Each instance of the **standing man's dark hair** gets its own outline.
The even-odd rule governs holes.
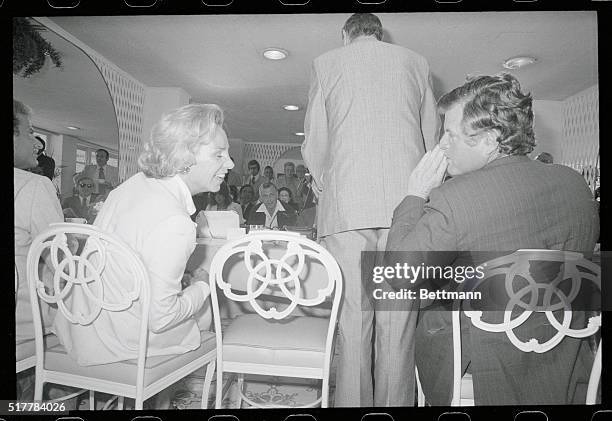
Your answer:
[[[256,160],[251,160],[248,162],[248,166],[256,166],[258,173],[260,170],[260,165],[258,161]]]
[[[98,153],[96,152],[101,152],[105,153],[107,161],[109,159],[110,155],[108,151],[104,149],[99,149],[95,152]]]
[[[383,39],[383,28],[380,19],[375,15],[368,13],[355,13],[345,23],[342,30],[344,37],[346,37],[349,42],[360,36],[373,36],[380,41]]]

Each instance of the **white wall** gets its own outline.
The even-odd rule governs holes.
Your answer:
[[[149,138],[152,127],[157,123],[163,114],[184,105],[188,104],[191,98],[189,94],[181,88],[169,87],[147,87],[145,90],[145,97],[143,111],[143,120],[141,140],[143,141]]]
[[[535,100],[533,104],[534,114],[535,119],[534,124],[536,140],[537,144],[535,149],[531,156],[534,157],[543,152],[549,152],[553,157],[555,163],[561,162],[562,154],[562,132],[564,117],[563,115],[564,105],[563,101],[557,101]]]

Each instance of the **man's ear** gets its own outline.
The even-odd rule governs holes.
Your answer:
[[[495,153],[499,148],[499,144],[497,140],[499,136],[499,132],[496,130],[488,130],[485,134],[482,140],[484,149],[487,154]]]

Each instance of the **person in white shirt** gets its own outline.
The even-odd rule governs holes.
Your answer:
[[[226,172],[234,166],[228,155],[228,140],[223,127],[223,112],[216,104],[191,104],[168,113],[154,126],[150,137],[145,143],[138,161],[141,170],[110,193],[93,224],[117,236],[134,250],[141,258],[149,274],[151,296],[149,321],[148,356],[179,354],[200,348],[200,330],[208,330],[211,322],[208,275],[204,270],[195,271],[186,283],[184,277],[186,264],[196,245],[196,227],[190,216],[196,210],[191,196],[202,192],[219,190]],[[135,302],[128,311],[118,312],[103,311],[89,326],[73,325],[61,316],[56,317],[55,326],[57,333],[70,356],[82,365],[102,364],[137,358],[140,312],[139,303]],[[129,289],[131,277],[120,256],[109,255],[104,273],[108,284],[115,283]],[[112,295],[113,287],[104,293]]]
[[[272,183],[267,182],[262,184],[259,191],[261,204],[252,211],[247,225],[263,225],[267,228],[278,228],[280,226],[278,219],[279,213],[284,214],[286,209],[278,199],[278,192],[276,186]]]

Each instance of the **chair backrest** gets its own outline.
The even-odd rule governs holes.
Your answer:
[[[211,264],[210,278],[212,285],[216,285],[227,299],[250,304],[251,308],[263,318],[279,320],[291,315],[297,307],[309,307],[316,306],[333,297],[332,303],[331,318],[335,320],[342,291],[342,278],[338,264],[328,251],[315,242],[296,233],[280,231],[257,231],[238,239],[230,241],[218,250]],[[280,312],[275,306],[268,309],[262,307],[260,300],[266,296],[282,297],[287,306]],[[214,309],[218,304],[216,288],[211,288],[211,297]]]
[[[515,347],[524,352],[544,353],[554,348],[566,337],[582,338],[595,334],[601,326],[601,315],[591,317],[586,327],[579,329],[569,328],[572,321],[572,305],[585,285],[585,281],[589,281],[601,292],[600,266],[584,258],[581,253],[555,250],[539,250],[521,249],[511,254],[491,260],[482,265],[484,269],[484,277],[475,283],[475,289],[495,276],[503,276],[506,294],[510,298],[505,309],[503,322],[498,324],[487,323],[482,320],[483,311],[471,311],[471,299],[466,299],[463,303],[464,311],[474,325],[480,329],[492,332],[504,332]],[[534,312],[543,313],[557,332],[554,336],[542,344],[535,338],[522,342],[514,333],[514,329],[525,323]],[[542,281],[542,274],[533,263],[559,263],[554,277]],[[524,310],[518,317],[512,319],[512,312],[518,307]],[[560,324],[554,313],[563,310],[563,319]],[[518,289],[516,285],[518,277],[526,285]],[[568,294],[560,286],[568,284],[572,285]],[[529,298],[528,303],[524,301],[525,296]],[[537,279],[539,274],[541,279]]]
[[[544,353],[554,348],[566,337],[583,338],[596,334],[601,326],[601,310],[597,316],[590,317],[585,327],[576,329],[570,327],[573,313],[572,304],[581,292],[586,280],[601,292],[600,266],[584,258],[581,253],[555,250],[521,249],[513,253],[490,260],[481,265],[484,269],[484,276],[469,286],[469,291],[475,291],[486,282],[499,282],[499,276],[504,277],[503,286],[509,299],[503,312],[504,318],[502,323],[491,323],[483,321],[483,311],[472,310],[471,299],[467,298],[461,303],[457,302],[455,308],[462,304],[466,315],[474,326],[488,332],[503,332],[517,349],[524,352]],[[526,322],[533,313],[543,313],[557,333],[542,344],[536,337],[522,342],[513,331]],[[458,404],[460,398],[461,364],[461,338],[459,324],[459,310],[454,310],[453,316],[454,382],[453,405]],[[601,370],[601,343],[600,341],[591,375],[587,397],[587,403],[594,403]],[[533,266],[534,262],[549,264],[554,263],[558,264],[553,271],[539,270]],[[512,318],[517,306],[524,310],[517,318]],[[560,323],[555,316],[555,312],[563,311],[563,319]],[[517,290],[516,279],[520,279],[523,286]],[[568,294],[562,286],[570,286]],[[468,285],[464,285],[463,292],[468,289]],[[524,301],[525,296],[529,298],[529,302]]]
[[[57,304],[58,309],[69,322],[86,326],[95,321],[103,311],[118,312],[128,310],[137,300],[142,312],[139,336],[138,371],[139,375],[138,384],[142,384],[148,334],[149,303],[150,299],[148,273],[138,255],[125,243],[113,235],[91,225],[67,223],[53,224],[34,239],[28,252],[27,265],[27,273],[34,324],[37,358],[42,366],[43,346],[42,337],[43,333],[38,299],[50,304]],[[105,276],[105,270],[110,257],[126,265],[131,273],[131,285],[124,285]],[[53,273],[52,280],[40,278],[39,263],[42,256]]]

